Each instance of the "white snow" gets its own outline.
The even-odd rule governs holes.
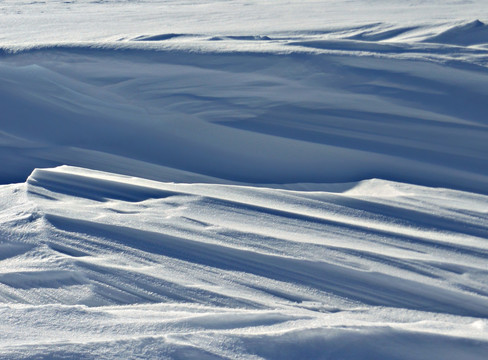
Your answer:
[[[236,358],[244,354],[267,358],[295,358],[307,353],[310,358],[360,357],[365,350],[370,358],[423,358],[427,353],[453,359],[463,354],[468,358],[484,358],[488,339],[486,327],[488,283],[486,230],[488,196],[374,180],[351,184],[349,190],[336,192],[310,192],[228,185],[163,183],[76,168],[62,167],[34,171],[25,184],[3,186],[1,197],[9,204],[2,209],[2,253],[0,291],[3,342],[0,348],[5,358],[68,357],[91,356],[130,357]]]
[[[421,1],[417,0],[201,1],[37,1],[0,0],[0,202],[0,359],[485,359],[488,348],[488,5],[485,0]]]

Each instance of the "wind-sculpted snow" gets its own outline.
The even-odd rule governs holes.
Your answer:
[[[0,359],[487,359],[488,347],[488,5],[487,0],[304,0],[245,0],[31,1],[10,0],[0,3]]]
[[[0,282],[0,329],[5,340],[0,347],[0,354],[6,358],[44,358],[98,356],[144,357],[225,358],[246,354],[267,358],[295,358],[304,352],[309,358],[350,357],[359,356],[359,348],[348,346],[352,341],[371,357],[424,358],[422,351],[435,351],[447,359],[463,358],[482,359],[488,347],[487,325],[488,299],[487,196],[376,180],[348,184],[336,191],[303,191],[228,185],[164,183],[70,167],[34,171],[25,184],[1,187],[0,233],[2,250]],[[413,345],[418,351],[406,351]]]
[[[429,38],[423,41],[442,43],[457,45],[477,45],[488,44],[488,26],[479,20],[475,20],[475,21],[453,27],[444,31],[439,34]]]
[[[0,66],[1,145],[0,153],[4,166],[0,179],[4,183],[23,181],[34,168],[66,164],[167,181],[239,182],[244,183],[350,182],[374,177],[430,186],[441,186],[485,193],[488,185],[488,134],[487,119],[488,73],[487,68],[459,61],[442,64],[423,59],[380,58],[367,56],[299,53],[289,54],[229,53],[188,53],[184,51],[102,50],[79,48],[54,48],[5,56]],[[289,47],[302,48],[318,43],[303,43]],[[334,43],[341,48],[345,41]]]
[[[372,27],[379,27],[370,34],[365,34],[367,39],[383,40],[400,34],[397,29],[409,30],[409,37],[414,30],[419,30],[421,36],[431,36],[440,29],[479,19],[483,22],[488,21],[488,12],[485,0],[431,0],[427,1],[411,0],[306,0],[299,1],[281,0],[268,1],[256,0],[149,0],[127,1],[114,0],[104,1],[81,0],[63,1],[35,1],[7,0],[0,3],[1,31],[0,43],[16,47],[87,42],[104,43],[117,41],[122,42],[141,37],[164,40],[170,39],[160,34],[198,34],[205,38],[233,36],[242,37],[266,36],[270,38],[280,38],[284,35],[313,34],[352,36],[367,31]],[[371,37],[375,33],[383,34]]]

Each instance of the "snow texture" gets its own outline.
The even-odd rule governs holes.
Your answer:
[[[92,1],[85,0],[40,2],[0,0],[0,207],[0,359],[486,359],[488,343],[488,6],[485,0],[426,1],[412,0],[312,0]]]

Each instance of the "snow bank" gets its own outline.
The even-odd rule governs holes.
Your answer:
[[[5,183],[23,181],[34,168],[67,164],[167,181],[185,181],[259,183],[298,183],[351,182],[373,177],[433,186],[441,186],[485,193],[488,185],[486,103],[488,76],[485,68],[462,63],[436,64],[428,61],[299,53],[286,55],[247,53],[203,53],[190,56],[180,51],[102,50],[75,48],[55,48],[4,56],[0,66],[1,144],[0,152],[4,165],[0,180]]]
[[[469,45],[475,45],[488,44],[488,26],[479,20],[478,20],[461,25],[455,26],[446,30],[435,36],[428,38],[424,41],[466,46]]]
[[[0,278],[1,356],[11,358],[103,356],[107,357],[234,358],[240,356],[267,358],[295,358],[305,353],[308,358],[349,357],[391,357],[421,359],[428,353],[454,359],[462,352],[467,359],[483,359],[488,343],[486,318],[488,299],[486,259],[487,215],[488,198],[482,195],[375,180],[352,184],[343,192],[308,192],[226,185],[164,183],[66,166],[34,171],[25,184],[0,187],[0,235],[3,240]]]

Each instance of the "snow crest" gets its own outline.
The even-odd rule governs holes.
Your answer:
[[[292,358],[307,347],[311,358],[322,358],[326,355],[358,356],[357,348],[344,346],[352,341],[375,356],[388,357],[399,350],[372,344],[375,339],[389,339],[405,346],[450,348],[446,358],[453,358],[463,352],[471,359],[482,358],[488,341],[484,319],[488,316],[486,280],[488,197],[445,189],[437,189],[377,180],[348,185],[342,192],[302,191],[229,185],[165,183],[65,166],[56,169],[36,169],[25,184],[2,187],[2,199],[9,199],[0,212],[2,247],[0,289],[1,330],[9,346],[0,348],[4,356],[16,357],[25,350],[34,356],[79,356],[84,353],[96,354],[111,343],[122,344],[109,351],[112,356],[142,353],[189,357],[229,358],[244,352],[267,358]]]
[[[10,1],[0,1],[0,164],[0,290],[0,359],[486,359],[488,348],[488,104],[488,8],[486,0],[371,0],[91,1]]]

